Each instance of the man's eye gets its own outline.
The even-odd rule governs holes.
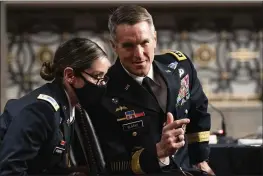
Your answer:
[[[149,43],[149,42],[150,41],[146,40],[142,42],[142,45],[145,45]]]
[[[123,46],[125,48],[132,48],[133,46],[133,44],[131,43],[124,43]]]

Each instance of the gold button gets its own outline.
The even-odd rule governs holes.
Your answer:
[[[133,132],[132,134],[133,136],[137,136],[137,132]]]

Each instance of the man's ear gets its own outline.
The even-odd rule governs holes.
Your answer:
[[[154,39],[157,43],[157,31],[154,31]]]
[[[75,80],[75,78],[76,78],[74,74],[74,70],[70,67],[66,67],[64,70],[63,77],[64,75],[64,79],[67,83],[72,84],[74,84]]]
[[[154,37],[155,45],[155,49],[157,46],[157,31],[154,31]]]

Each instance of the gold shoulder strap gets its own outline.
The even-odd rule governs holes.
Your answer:
[[[170,54],[174,56],[178,61],[182,61],[187,59],[187,58],[182,52],[178,51],[172,52],[172,51],[165,54]]]

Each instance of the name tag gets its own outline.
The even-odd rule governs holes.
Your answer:
[[[60,147],[56,147],[53,152],[55,154],[62,154],[65,150],[65,149]]]
[[[137,121],[125,124],[122,125],[124,131],[127,131],[136,129],[144,127],[143,122],[142,120],[138,121]]]

